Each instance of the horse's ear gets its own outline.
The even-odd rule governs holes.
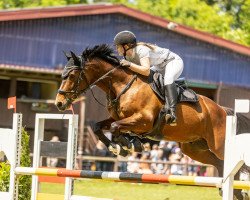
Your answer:
[[[75,62],[79,62],[79,60],[75,54],[75,52],[74,54],[71,50],[70,52],[72,57]]]
[[[66,57],[68,61],[70,60],[71,56],[70,54],[65,52],[64,50],[63,52]]]

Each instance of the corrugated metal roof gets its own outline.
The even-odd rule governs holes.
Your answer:
[[[151,15],[122,5],[114,5],[106,4],[102,5],[98,4],[99,5],[79,5],[63,7],[42,8],[30,9],[17,10],[3,11],[0,12],[0,21],[22,20],[31,19],[52,18],[72,16],[91,15],[96,15],[116,13],[123,14],[148,23],[167,29],[171,22],[162,18]],[[236,52],[242,54],[250,56],[250,48],[246,46],[238,44],[211,34],[196,30],[192,28],[179,24],[175,28],[170,30],[196,39],[210,43],[214,45],[226,48]]]

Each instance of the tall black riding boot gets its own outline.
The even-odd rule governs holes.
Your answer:
[[[175,113],[177,101],[177,91],[176,84],[174,83],[167,85],[164,86],[165,92],[165,99],[166,103],[165,106],[166,113],[165,117],[166,123],[172,124],[170,123],[176,123],[176,120],[177,118]]]

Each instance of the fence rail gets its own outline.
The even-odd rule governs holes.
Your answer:
[[[119,164],[123,162],[127,162],[126,163],[131,162],[155,164],[162,164],[170,166],[173,165],[179,165],[183,166],[183,175],[188,175],[188,168],[192,166],[208,167],[206,168],[209,169],[209,173],[208,176],[217,176],[217,172],[215,167],[214,166],[201,163],[180,162],[165,161],[161,161],[143,160],[128,160],[127,158],[115,157],[109,157],[89,156],[83,156],[79,155],[77,156],[76,157],[77,163],[81,163],[84,161],[88,161],[93,162],[93,163],[97,161],[104,162],[110,162],[114,164],[113,170],[114,172],[118,172],[119,170]],[[46,156],[42,156],[44,157],[41,157],[41,165],[39,166],[42,166],[42,158],[46,158]],[[63,159],[67,159],[64,157],[58,157],[56,158]],[[34,155],[30,154],[31,157]],[[78,165],[81,166],[83,165]]]
[[[81,156],[79,155],[75,158],[79,161],[77,162],[88,161],[94,161],[92,162],[99,161],[108,162],[112,162],[114,163],[114,167],[113,171],[117,172],[118,171],[119,163],[124,162],[128,163],[129,162],[146,163],[153,164],[162,164],[171,166],[172,165],[182,165],[184,169],[183,172],[185,173],[182,175],[187,175],[188,173],[188,167],[193,166],[197,166],[206,167],[211,169],[211,176],[214,176],[215,170],[214,166],[201,163],[197,163],[181,162],[163,161],[142,160],[129,160],[125,158],[115,157],[107,157],[89,156]]]

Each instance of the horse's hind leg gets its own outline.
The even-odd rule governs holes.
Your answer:
[[[223,175],[223,168],[224,162],[215,156],[215,154],[210,151],[205,140],[202,139],[197,141],[188,143],[181,143],[181,146],[182,152],[191,158],[202,163],[207,164],[213,165],[218,171],[219,176],[222,177]],[[222,191],[220,188],[219,191],[220,195],[222,195]]]
[[[181,146],[182,152],[191,158],[197,161],[201,162],[205,164],[209,164],[215,166],[218,171],[219,176],[222,177],[223,175],[223,166],[224,162],[215,156],[215,154],[210,151],[205,140],[201,139],[194,142],[186,143],[181,143]]]
[[[181,143],[181,146],[182,152],[191,158],[198,161],[203,163],[212,165],[216,167],[218,171],[220,177],[223,177],[223,173],[224,161],[216,157],[215,154],[210,151],[207,146],[205,140],[199,140],[194,142],[188,143]],[[235,189],[234,192],[235,197],[239,200],[249,200],[248,196],[244,199],[240,189]],[[239,180],[239,171],[235,176],[236,181],[238,178]],[[220,192],[221,194],[221,190],[220,188]]]

